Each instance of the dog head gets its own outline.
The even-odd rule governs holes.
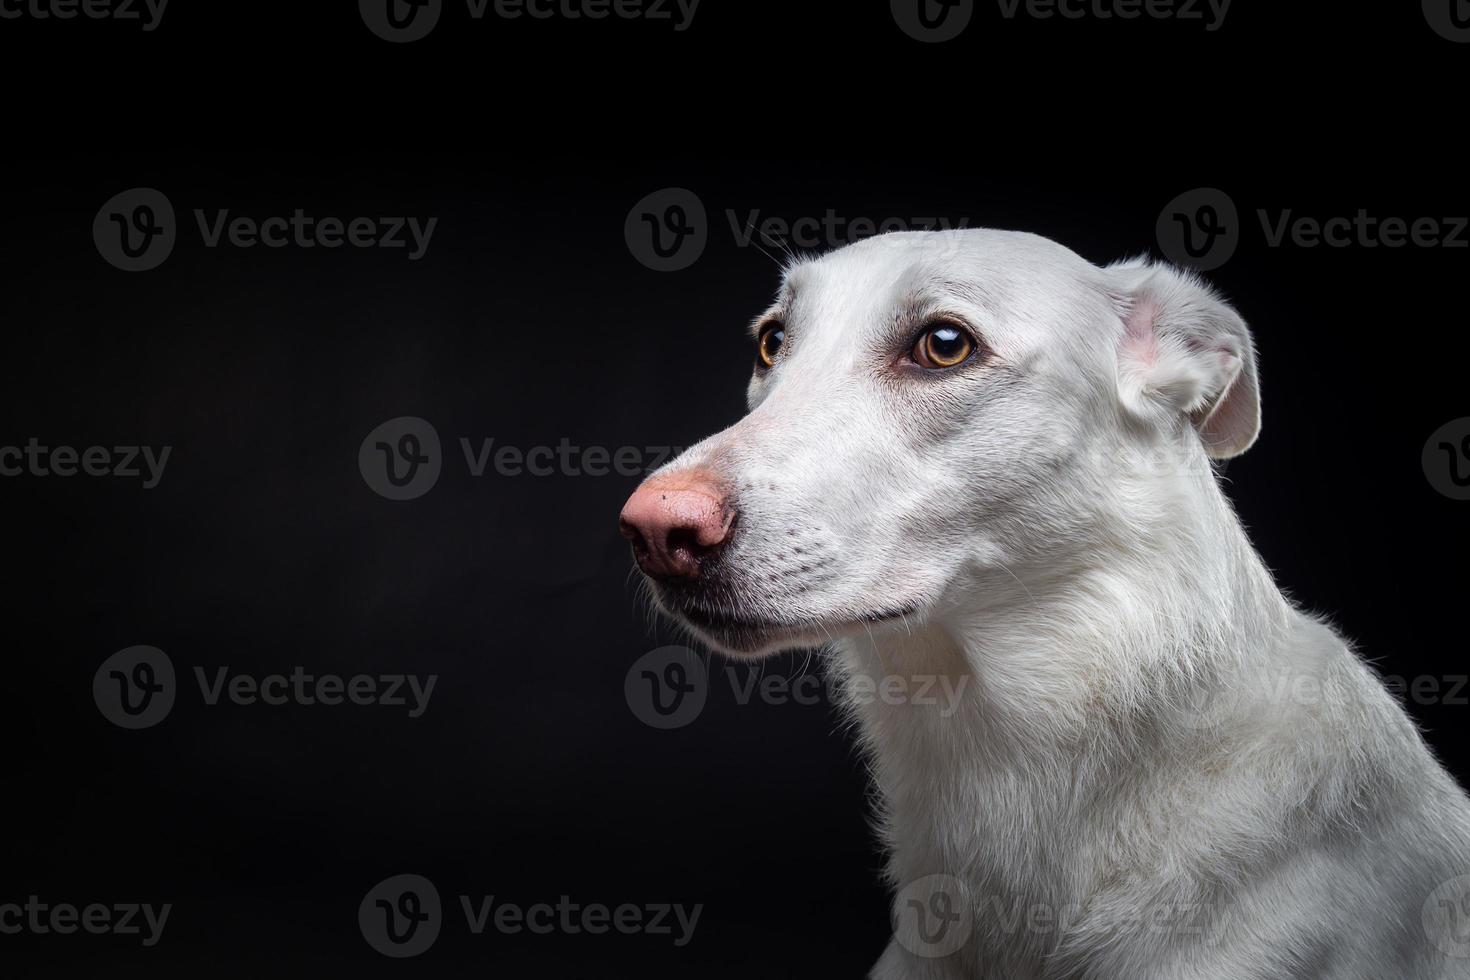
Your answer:
[[[1244,452],[1259,432],[1259,404],[1252,339],[1240,318],[1192,275],[1139,260],[1101,269],[1053,242],[1025,233],[966,231],[883,235],[789,267],[775,303],[751,327],[757,362],[748,389],[749,414],[652,474],[627,502],[620,524],[661,608],[725,652],[752,655],[823,643],[838,636],[911,626],[1000,575],[1014,577],[1089,559],[1118,535],[1147,534],[1149,522],[1214,480],[1208,462]]]

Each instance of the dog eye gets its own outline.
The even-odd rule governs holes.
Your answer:
[[[965,330],[951,323],[942,322],[928,326],[919,337],[911,353],[912,358],[919,366],[929,369],[942,369],[956,366],[967,360],[976,349],[976,343]]]
[[[758,341],[758,357],[760,365],[765,368],[770,368],[774,366],[776,357],[784,342],[785,337],[784,324],[777,322],[772,322],[763,327],[759,334]]]

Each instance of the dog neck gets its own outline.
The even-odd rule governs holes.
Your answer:
[[[979,570],[956,595],[922,622],[903,623],[839,645],[835,664],[870,757],[898,879],[947,870],[962,857],[1017,885],[1048,865],[1059,879],[1089,865],[1057,843],[1093,794],[1114,793],[1119,778],[1176,741],[1170,728],[1198,692],[1266,665],[1298,617],[1278,590],[1212,478],[1158,522],[1157,515],[1105,517],[1101,534],[1113,542],[1105,551],[1091,542],[1063,560]],[[901,694],[929,690],[926,702]],[[1123,531],[1147,526],[1148,534]]]

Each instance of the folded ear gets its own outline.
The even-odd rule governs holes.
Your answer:
[[[1124,327],[1118,354],[1120,390],[1124,407],[1139,417],[1161,421],[1181,414],[1189,418],[1211,458],[1224,459],[1241,454],[1255,441],[1260,429],[1260,405],[1255,353],[1251,336],[1242,318],[1196,275],[1169,266],[1136,260],[1108,267],[1114,283],[1114,301]]]

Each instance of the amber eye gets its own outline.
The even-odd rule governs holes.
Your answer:
[[[764,326],[759,333],[758,342],[758,356],[759,364],[766,369],[774,366],[776,357],[785,340],[784,324],[777,322],[772,322]]]
[[[918,339],[911,355],[916,364],[927,369],[942,369],[956,366],[967,360],[977,348],[975,342],[965,330],[949,322],[939,322],[926,327]]]

